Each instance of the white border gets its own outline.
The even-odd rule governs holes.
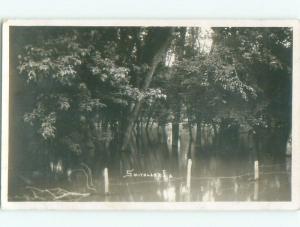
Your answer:
[[[124,20],[7,20],[3,25],[3,44],[2,48],[3,52],[2,91],[2,133],[1,148],[2,152],[1,157],[1,204],[3,209],[40,209],[63,210],[160,210],[256,210],[260,209],[269,210],[292,210],[299,209],[300,201],[300,175],[300,155],[299,151],[300,145],[300,119],[295,116],[300,116],[300,103],[296,101],[300,99],[300,90],[296,90],[300,87],[299,68],[300,58],[299,53],[300,49],[299,26],[299,22],[295,20],[129,20]],[[8,183],[9,123],[9,26],[177,26],[234,27],[293,27],[293,90],[292,125],[292,202],[171,202],[173,203],[165,202],[7,202]]]

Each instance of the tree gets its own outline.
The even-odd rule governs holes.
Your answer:
[[[172,33],[171,33],[173,29],[157,29],[152,32],[152,38],[148,38],[152,41],[145,47],[146,51],[151,50],[153,52],[152,56],[147,51],[148,62],[149,66],[149,70],[147,73],[141,88],[141,91],[144,92],[148,89],[152,80],[154,74],[160,62],[164,60],[167,50],[167,48],[170,42]],[[128,144],[133,124],[137,117],[139,113],[141,106],[143,97],[139,97],[134,106],[132,111],[129,115],[126,128],[124,132],[124,139],[122,145],[121,150],[125,150]]]
[[[159,99],[164,97],[160,90],[148,88],[159,64],[163,61],[172,33],[172,29],[152,28],[73,28],[68,29],[50,28],[32,29],[31,33],[21,29],[15,31],[15,36],[23,36],[24,43],[17,47],[18,59],[18,73],[26,85],[22,89],[30,94],[30,99],[34,100],[24,115],[24,121],[32,127],[32,133],[34,144],[29,150],[34,153],[41,151],[54,159],[63,159],[66,166],[83,161],[94,164],[96,159],[106,163],[110,152],[103,150],[103,145],[109,143],[111,147],[116,144],[119,146],[109,149],[125,150],[131,135],[132,128],[138,117],[142,103],[155,99]],[[49,166],[46,159],[45,168]]]
[[[273,133],[278,130],[282,132],[281,139],[277,140],[281,145],[277,144],[276,147],[283,155],[284,149],[290,129],[291,109],[291,90],[292,56],[292,30],[288,28],[214,28],[214,41],[229,51],[222,51],[223,57],[227,61],[241,81],[249,85],[255,93],[254,99],[247,99],[247,105],[239,106],[244,108],[243,121],[243,123],[249,124],[256,132],[261,143],[265,143],[265,150],[268,147],[273,147],[271,139],[275,136]],[[274,126],[277,124],[281,126]]]

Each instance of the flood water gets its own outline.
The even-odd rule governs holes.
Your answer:
[[[87,196],[71,198],[67,197],[61,200],[68,201],[99,201],[122,202],[159,202],[164,201],[168,202],[185,201],[195,202],[230,201],[291,201],[291,156],[285,156],[275,159],[271,152],[260,153],[255,175],[255,159],[250,149],[242,149],[237,146],[228,146],[236,149],[212,148],[213,140],[209,130],[203,131],[202,152],[196,148],[194,140],[190,139],[190,132],[186,127],[180,126],[180,137],[178,143],[178,151],[174,153],[172,146],[171,130],[167,127],[153,127],[147,132],[143,129],[140,142],[133,139],[130,143],[131,151],[118,157],[107,169],[106,181],[103,175],[103,168],[98,172],[92,172],[94,191]],[[82,176],[54,186],[81,193],[89,192],[87,188],[86,177]],[[32,198],[32,193],[23,187],[26,192],[19,192],[17,196],[13,196],[11,200],[23,200],[25,199],[18,195],[27,193],[30,198],[25,200],[40,200],[36,197]],[[40,189],[53,187],[48,182],[47,186],[37,184],[33,185]],[[196,131],[195,126],[192,130],[192,137],[195,137]],[[233,145],[239,141],[232,141]]]
[[[109,194],[104,197],[104,184],[103,180],[99,180],[96,187],[102,192],[85,198],[84,201],[120,201],[145,202],[166,201],[170,202],[181,201],[281,201],[287,201],[291,199],[291,157],[287,156],[280,159],[275,159],[268,153],[260,155],[258,165],[258,179],[255,181],[255,161],[250,151],[242,151],[236,150],[223,152],[216,150],[205,151],[199,154],[193,143],[189,139],[188,129],[181,127],[180,132],[179,149],[177,154],[172,154],[172,149],[167,132],[167,145],[161,138],[164,136],[158,132],[151,131],[148,139],[143,139],[140,151],[136,146],[134,152],[123,158],[119,165],[120,171],[109,171]],[[190,148],[191,152],[191,172],[190,183],[188,183],[187,174],[188,152]],[[137,144],[135,140],[131,144]]]
[[[247,201],[285,201],[290,200],[290,176],[284,164],[264,165],[260,166],[260,178],[254,181],[254,170],[250,163],[236,159],[229,163],[221,159],[211,159],[208,166],[201,168],[201,161],[193,162],[190,192],[186,186],[186,173],[182,172],[169,178],[163,177],[160,178],[148,176],[141,176],[140,172],[137,172],[137,176],[129,178],[112,178],[110,181],[110,195],[106,196],[93,196],[84,200],[98,201],[105,199],[105,201],[133,201],[137,202],[158,201]],[[216,163],[218,163],[218,167],[215,168]]]

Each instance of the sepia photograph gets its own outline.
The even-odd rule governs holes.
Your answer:
[[[2,208],[51,208],[84,209],[89,208],[118,209],[196,209],[257,208],[298,208],[299,180],[297,176],[295,163],[299,165],[299,155],[295,153],[295,104],[295,66],[299,57],[296,43],[298,24],[294,21],[207,21],[96,21],[91,22],[59,21],[11,21],[3,24],[2,151]]]

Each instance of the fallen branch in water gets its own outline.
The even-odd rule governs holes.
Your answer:
[[[29,189],[32,193],[35,199],[42,200],[42,201],[49,200],[56,200],[54,201],[60,200],[64,200],[79,199],[90,196],[90,193],[83,193],[68,191],[64,189],[60,188],[44,189],[36,188],[38,187],[27,186],[26,189]]]

